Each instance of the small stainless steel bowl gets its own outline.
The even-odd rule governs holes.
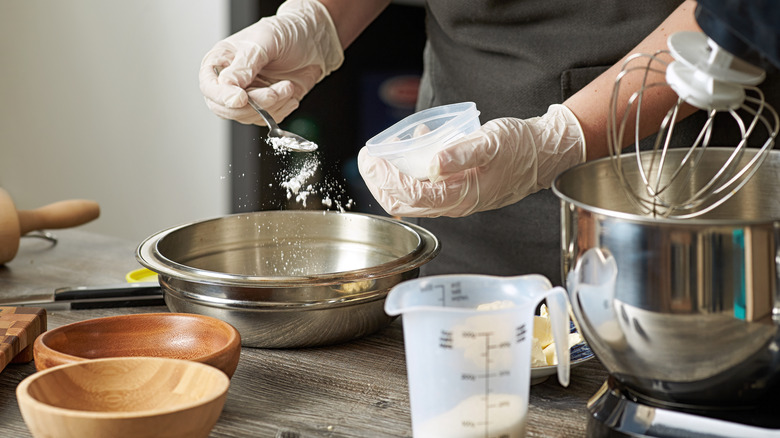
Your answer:
[[[632,391],[648,401],[670,405],[700,407],[745,405],[761,396],[780,380],[780,189],[780,151],[773,151],[752,179],[735,196],[716,209],[692,219],[668,219],[641,215],[625,193],[608,158],[585,163],[560,174],[552,186],[562,205],[562,265],[578,326],[592,349],[611,374]],[[694,174],[697,178],[713,174],[730,155],[733,148],[710,148]],[[669,150],[669,160],[679,159],[688,149]],[[637,166],[633,156],[622,158],[624,167]],[[638,171],[632,174],[631,184],[642,184]],[[747,151],[742,159],[749,160],[755,151]]]
[[[137,258],[142,265],[158,274],[167,305],[171,311],[203,314],[227,321],[239,330],[243,346],[273,348],[321,346],[355,339],[374,332],[393,321],[383,310],[385,298],[390,288],[402,281],[417,277],[420,267],[438,255],[441,246],[435,236],[421,227],[390,218],[357,213],[305,211],[265,211],[236,214],[178,226],[156,233],[141,243],[137,251]]]

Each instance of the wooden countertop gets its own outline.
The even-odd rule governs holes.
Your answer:
[[[277,350],[244,348],[221,416],[210,437],[411,437],[411,429],[408,392],[401,322],[397,320],[387,328],[363,339],[339,345],[311,349]],[[124,282],[125,273],[140,267],[134,258],[136,243],[76,230],[59,230],[54,233],[60,241],[55,245],[40,239],[24,238],[15,259],[0,268],[0,296],[26,297],[53,292],[54,288],[66,286],[97,286]],[[527,437],[585,437],[588,415],[586,403],[604,381],[607,374],[596,358],[573,369],[569,388],[560,387],[554,376],[543,383],[531,387]],[[0,437],[31,437],[21,417],[14,392],[18,383],[35,371],[33,363],[8,365],[0,375]],[[73,322],[100,317],[124,314],[167,311],[166,307],[132,307],[128,308],[77,310],[56,310],[47,312],[49,329]]]

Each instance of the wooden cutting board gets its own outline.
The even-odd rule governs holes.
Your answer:
[[[2,371],[8,363],[16,363],[29,362],[33,360],[33,344],[38,335],[46,331],[47,326],[46,309],[34,307],[0,307],[0,371]]]

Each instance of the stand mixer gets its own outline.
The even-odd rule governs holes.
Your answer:
[[[705,35],[672,35],[668,53],[633,56],[616,82],[617,89],[626,75],[638,72],[648,79],[655,73],[664,73],[664,82],[643,81],[639,92],[632,95],[627,112],[616,112],[609,124],[611,157],[578,165],[558,175],[552,187],[562,204],[562,268],[578,328],[610,376],[589,402],[588,436],[651,437],[780,437],[780,199],[780,150],[772,150],[778,131],[778,117],[756,85],[765,78],[748,48],[780,68],[780,2],[700,0],[695,16]],[[665,118],[650,149],[641,150],[634,132],[634,152],[622,152],[628,117],[640,117],[643,100],[653,98],[645,91],[661,86],[670,87],[681,97]],[[706,111],[707,119],[693,144],[675,144],[673,133],[684,104]],[[741,135],[737,144],[720,144],[712,129],[717,115],[726,116]],[[703,58],[708,66],[704,73],[690,72]],[[683,80],[687,75],[703,81]]]

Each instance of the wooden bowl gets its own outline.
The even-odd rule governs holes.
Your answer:
[[[142,357],[127,357],[91,360],[62,365],[38,372],[24,379],[17,387],[17,399],[24,420],[34,437],[66,438],[87,437],[207,437],[221,414],[227,395],[230,379],[217,368],[200,363],[178,359]]]
[[[163,357],[188,360],[208,364],[218,368],[231,378],[235,371],[240,356],[241,342],[239,333],[232,325],[215,318],[201,315],[169,313],[147,313],[99,318],[73,323],[45,332],[36,339],[33,348],[36,369],[40,371],[59,365],[93,359],[116,357]]]

